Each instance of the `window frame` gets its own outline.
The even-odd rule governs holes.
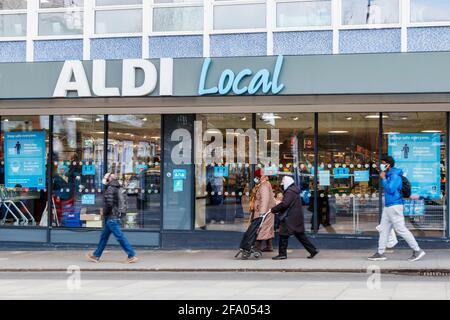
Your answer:
[[[149,29],[148,36],[166,36],[189,35],[203,35],[205,32],[205,11],[206,9],[205,4],[205,0],[199,1],[193,0],[189,0],[185,2],[175,3],[156,3],[155,0],[151,0]],[[154,17],[154,9],[161,8],[185,8],[188,7],[203,7],[203,26],[201,30],[187,31],[154,31],[153,23]]]
[[[448,21],[439,21],[419,22],[413,22],[411,19],[411,2],[414,0],[402,0],[407,2],[408,4],[408,8],[406,8],[408,17],[409,17],[407,24],[408,29],[409,28],[424,27],[446,27],[450,26],[450,17]]]
[[[343,23],[343,13],[342,11],[343,7],[342,2],[346,0],[334,0],[339,2],[339,11],[338,13],[339,17],[338,26],[339,30],[343,30],[366,29],[401,29],[403,22],[403,11],[406,6],[404,2],[409,0],[398,0],[399,9],[398,14],[399,12],[398,19],[398,23],[376,24],[363,24],[347,25]]]
[[[36,36],[32,40],[65,40],[78,39],[82,39],[85,32],[85,2],[91,0],[84,0],[83,6],[77,7],[71,7],[49,8],[40,8],[40,0],[37,0],[37,10],[35,18],[36,29],[35,32]],[[39,18],[40,14],[45,13],[64,13],[70,11],[81,12],[83,19],[83,26],[80,34],[70,35],[39,35]]]
[[[21,36],[3,36],[5,37],[0,36],[0,42],[11,41],[23,41],[27,39],[28,35],[28,17],[29,13],[28,12],[30,7],[27,0],[27,7],[23,9],[16,9],[0,10],[0,15],[4,16],[9,15],[17,15],[24,14],[25,16],[26,23],[25,28],[25,35]]]
[[[225,1],[211,0],[212,4],[211,28],[210,35],[231,34],[254,33],[260,33],[269,32],[270,28],[269,26],[271,23],[269,20],[268,16],[271,15],[273,16],[273,12],[268,12],[269,6],[273,0],[229,0]],[[260,28],[252,27],[254,28],[226,29],[214,29],[214,10],[216,7],[225,6],[251,5],[253,4],[261,4],[265,5],[265,27]],[[207,2],[209,0],[204,0]]]
[[[292,3],[311,2],[315,2],[312,0],[274,0],[274,32],[309,31],[328,31],[333,30],[333,4],[334,0],[316,0],[319,1],[329,1],[330,5],[330,14],[331,16],[329,25],[317,26],[303,26],[281,27],[277,27],[278,17],[278,4],[285,3]]]
[[[95,0],[92,9],[92,25],[88,25],[91,29],[91,33],[90,39],[103,38],[109,38],[132,37],[142,37],[145,32],[145,24],[144,20],[145,14],[144,12],[146,8],[144,0],[142,4],[122,5],[118,5],[98,6]],[[103,11],[121,11],[123,10],[141,10],[141,15],[142,21],[141,30],[138,32],[131,32],[109,33],[96,33],[95,27],[96,25],[96,13]]]

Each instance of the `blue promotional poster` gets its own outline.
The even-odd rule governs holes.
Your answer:
[[[396,162],[395,166],[403,170],[404,174],[411,183],[411,192],[412,196],[417,196],[432,199],[440,198],[440,156],[441,138],[439,133],[414,133],[410,134],[389,134],[388,141],[388,153],[394,158]]]
[[[333,169],[333,173],[334,179],[348,179],[350,176],[350,172],[349,168],[345,167],[339,167]]]
[[[95,170],[95,165],[83,165],[82,168],[82,175],[95,175],[96,169]]]
[[[354,173],[354,182],[368,182],[370,177],[369,174],[369,170],[355,170]]]
[[[223,166],[223,167],[216,166],[215,168],[214,166],[214,177],[228,177],[229,171],[227,166]]]
[[[187,170],[185,169],[173,169],[173,179],[179,179],[186,180],[187,178]]]
[[[96,204],[96,195],[94,194],[83,194],[82,197],[82,204],[85,205],[92,205]]]
[[[46,156],[45,141],[45,132],[38,131],[32,132],[6,132],[4,138],[5,160],[5,186],[9,188],[20,186],[26,188],[33,188],[44,189],[46,185],[46,171],[45,160]]]

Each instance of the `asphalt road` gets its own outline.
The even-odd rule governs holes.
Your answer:
[[[0,299],[93,299],[108,300],[112,299],[163,300],[230,300],[293,299],[297,300],[310,299],[342,300],[371,299],[419,299],[450,299],[450,277],[443,275],[428,276],[379,274],[375,273],[371,274],[274,272],[197,272],[193,273],[177,272],[80,272],[71,270],[67,273],[61,272],[0,272]]]

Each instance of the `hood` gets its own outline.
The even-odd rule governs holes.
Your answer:
[[[284,176],[282,180],[283,189],[286,190],[292,185],[294,184],[294,179],[292,177],[288,176]]]
[[[397,175],[401,176],[403,175],[403,171],[401,169],[394,167],[392,168],[388,171],[386,175],[389,177],[393,175]]]

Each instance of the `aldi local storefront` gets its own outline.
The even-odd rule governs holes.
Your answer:
[[[384,152],[393,155],[412,183],[413,198],[405,203],[405,213],[408,226],[418,238],[441,242],[448,241],[448,131],[450,112],[450,52],[422,53],[257,57],[44,62],[0,64],[1,167],[0,184],[0,241],[4,245],[16,243],[53,244],[96,244],[102,226],[103,196],[102,175],[109,170],[122,180],[128,198],[128,211],[124,227],[130,242],[137,246],[171,248],[236,248],[249,217],[249,198],[257,169],[269,176],[275,190],[285,174],[293,176],[302,188],[306,227],[315,237],[361,241],[375,237],[383,203],[378,174],[379,159]]]

